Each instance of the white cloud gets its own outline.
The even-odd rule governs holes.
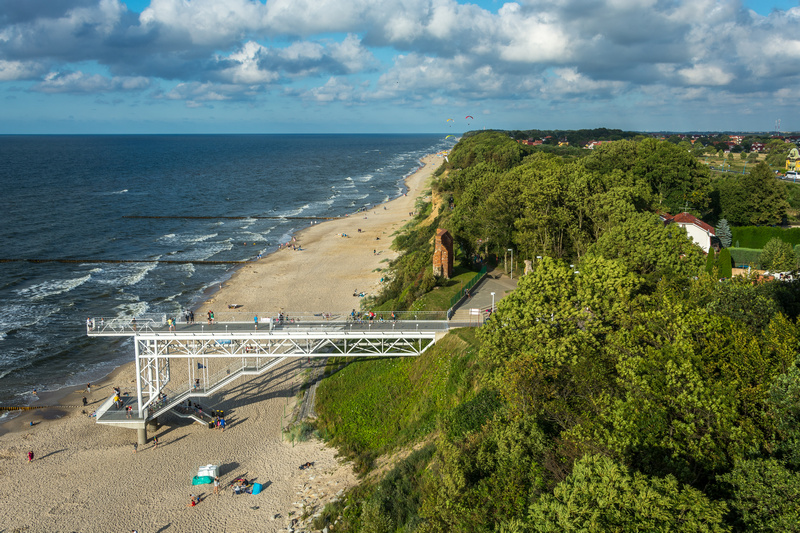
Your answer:
[[[63,0],[45,6],[16,3],[12,14],[0,14],[0,82],[37,79],[36,91],[81,93],[136,90],[164,83],[174,87],[158,96],[206,106],[208,102],[252,100],[281,85],[284,95],[319,102],[386,101],[398,106],[444,101],[459,105],[490,97],[511,106],[530,100],[637,98],[662,103],[660,96],[703,99],[706,87],[741,97],[776,98],[782,87],[800,86],[800,8],[760,15],[743,9],[740,0],[522,0],[496,3],[493,12],[462,0],[153,0],[140,16],[128,11],[121,0]],[[86,62],[105,71],[108,76],[84,73]]]
[[[266,49],[256,42],[250,41],[245,44],[241,50],[233,53],[226,58],[218,57],[217,59],[233,65],[222,70],[220,76],[230,82],[236,84],[270,83],[276,81],[279,77],[279,73],[269,70],[259,68],[259,59],[266,53]]]
[[[10,81],[35,79],[41,76],[47,70],[42,64],[37,62],[13,61],[0,60],[0,81]]]
[[[355,87],[337,78],[331,77],[323,86],[314,88],[303,93],[302,95],[305,100],[312,100],[321,103],[328,103],[336,101],[348,103],[355,103],[358,99]]]
[[[726,85],[734,79],[733,75],[724,71],[721,67],[714,65],[695,65],[691,67],[678,70],[678,74],[680,74],[689,85],[702,85],[719,86]]]
[[[46,75],[42,81],[34,86],[32,90],[45,93],[83,93],[88,94],[112,92],[141,91],[148,88],[151,83],[149,79],[144,77],[107,77],[97,74],[90,75],[82,72],[51,72]]]

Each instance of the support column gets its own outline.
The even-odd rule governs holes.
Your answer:
[[[147,444],[147,432],[146,427],[140,427],[142,428],[137,428],[137,438],[138,444],[142,446]]]

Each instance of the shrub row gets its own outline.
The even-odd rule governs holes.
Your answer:
[[[786,242],[790,243],[794,246],[800,244],[800,228],[791,228],[785,229],[780,227],[758,226],[742,226],[738,227],[732,227],[732,243],[739,247],[746,248],[759,249],[763,248],[770,239],[776,237]]]
[[[737,267],[741,265],[751,265],[756,268],[760,268],[760,261],[761,249],[746,248],[740,247],[732,247],[727,249],[729,250],[734,263]]]

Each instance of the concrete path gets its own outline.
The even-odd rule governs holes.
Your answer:
[[[496,268],[486,274],[488,275],[479,283],[471,289],[469,298],[462,302],[455,308],[455,312],[451,320],[453,322],[482,322],[487,315],[486,311],[492,307],[493,298],[491,293],[494,292],[494,303],[495,305],[504,297],[516,288],[518,279],[511,279],[503,272],[501,268]],[[470,309],[478,309],[482,313],[479,315],[472,315]]]

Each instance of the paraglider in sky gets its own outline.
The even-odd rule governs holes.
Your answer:
[[[474,117],[469,115],[464,118],[466,119],[474,119]]]
[[[450,137],[454,137],[454,135],[450,134],[452,135],[447,135],[445,138],[445,140]]]
[[[452,121],[455,119],[449,118],[445,121],[448,122]]]

